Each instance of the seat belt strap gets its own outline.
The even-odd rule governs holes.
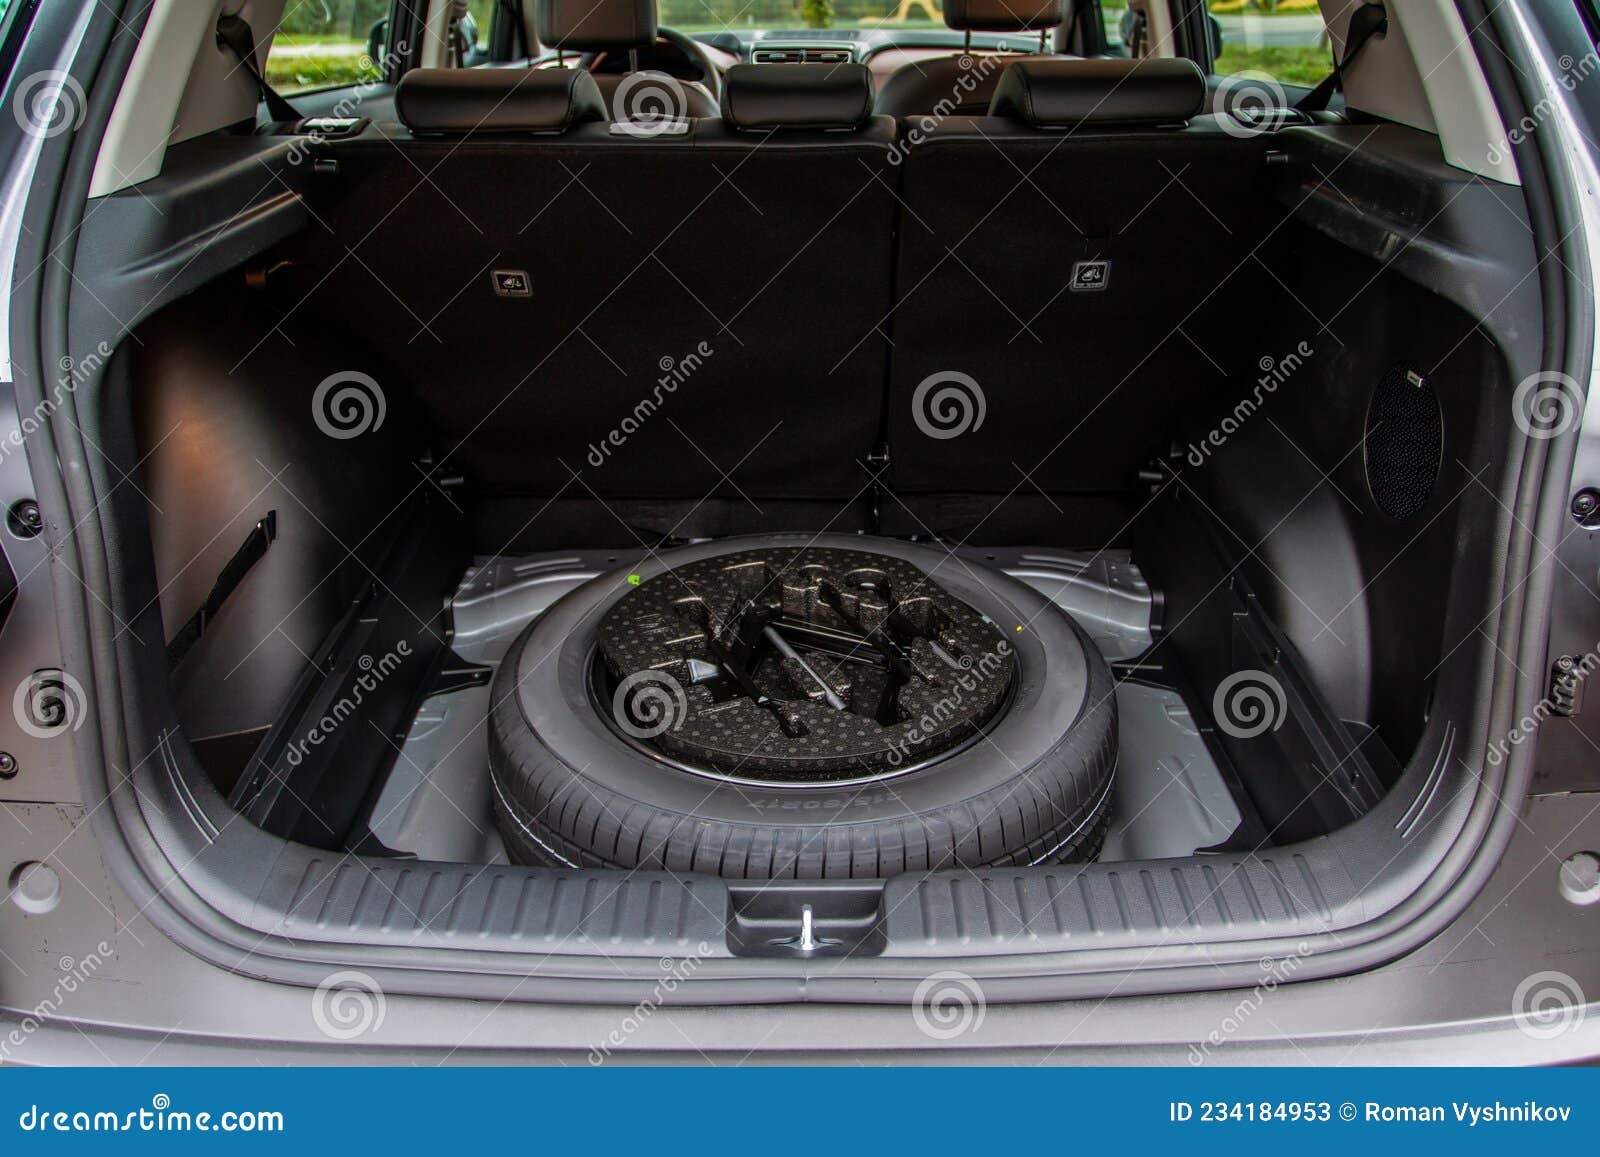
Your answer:
[[[500,0],[500,6],[504,9],[511,24],[512,34],[512,59],[531,59],[532,52],[523,11],[520,0]]]
[[[276,511],[272,510],[253,527],[244,543],[227,562],[202,604],[167,645],[168,666],[175,668],[205,633],[222,607],[251,569],[265,554],[278,535]]]
[[[1375,36],[1387,33],[1387,12],[1381,3],[1367,3],[1353,12],[1346,31],[1345,50],[1342,59],[1336,62],[1333,71],[1297,104],[1296,108],[1302,111],[1320,111],[1326,109],[1334,93],[1342,89],[1344,71],[1368,42]]]
[[[255,82],[261,99],[265,104],[273,122],[293,122],[302,119],[296,109],[268,83],[258,63],[253,32],[248,22],[236,15],[223,15],[218,21],[216,31],[217,45],[231,51],[239,60],[242,66]]]

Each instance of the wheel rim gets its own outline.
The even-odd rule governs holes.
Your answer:
[[[602,618],[590,667],[593,704],[614,732],[636,749],[678,770],[756,786],[842,786],[909,774],[966,748],[1005,713],[1016,681],[1017,656],[999,626],[905,559],[863,551],[812,546],[744,550],[686,564],[641,583],[614,604]]]

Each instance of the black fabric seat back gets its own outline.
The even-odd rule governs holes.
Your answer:
[[[1168,449],[1162,439],[1180,413],[1198,405],[1228,379],[1278,351],[1257,349],[1249,319],[1273,291],[1248,255],[1271,226],[1261,167],[1271,137],[1236,135],[1212,120],[1193,121],[1203,98],[1201,75],[1184,61],[1136,69],[1127,62],[1057,62],[1011,66],[995,97],[995,117],[950,119],[904,144],[902,225],[887,423],[894,487],[902,492],[1049,493],[1126,491],[1145,462]]]
[[[373,340],[428,413],[445,470],[462,472],[480,494],[590,500],[727,499],[759,506],[763,498],[845,501],[861,492],[867,480],[862,463],[879,439],[888,346],[881,327],[891,308],[894,123],[861,111],[841,130],[741,130],[720,120],[691,121],[686,132],[585,121],[556,132],[425,134],[381,124],[323,149],[339,168],[335,192],[302,250],[300,276],[316,287],[310,308]],[[571,121],[562,101],[542,103]]]

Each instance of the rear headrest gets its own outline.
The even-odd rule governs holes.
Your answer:
[[[1152,125],[1184,122],[1204,111],[1206,83],[1197,65],[1186,59],[1151,58],[1142,60],[1042,60],[1013,63],[1004,70],[992,99],[988,115],[1020,121],[1037,128],[1057,128],[1084,125]]]
[[[575,124],[609,119],[605,101],[591,74],[575,69],[514,70],[477,68],[473,69],[417,69],[406,72],[395,91],[397,117],[414,133],[481,133],[560,132]]]
[[[858,128],[870,119],[872,104],[871,74],[865,65],[852,63],[844,64],[737,64],[725,73],[721,105],[724,122],[743,130],[793,128],[820,130]]]
[[[650,46],[656,41],[658,16],[655,0],[536,0],[535,19],[537,41],[550,48],[567,49],[579,52],[615,51]]]
[[[944,0],[944,20],[948,27],[957,30],[1003,32],[1036,31],[1055,27],[1063,22],[1062,0]]]

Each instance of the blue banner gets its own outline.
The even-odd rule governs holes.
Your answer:
[[[409,1153],[489,1142],[523,1151],[567,1154],[748,1149],[757,1154],[1012,1152],[1077,1153],[1087,1145],[1119,1155],[1225,1153],[1236,1157],[1242,1144],[1293,1146],[1284,1153],[1336,1152],[1345,1156],[1448,1143],[1454,1153],[1594,1138],[1600,1080],[1593,1070],[1269,1070],[863,1069],[662,1070],[658,1069],[253,1069],[12,1070],[0,1076],[0,1145],[6,1153],[100,1149],[241,1148],[296,1152],[375,1147]]]

